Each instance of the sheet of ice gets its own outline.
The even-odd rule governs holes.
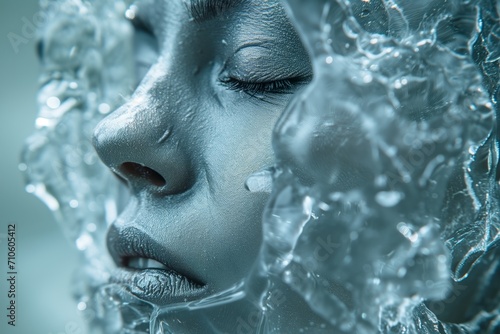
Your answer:
[[[53,210],[67,236],[82,253],[82,273],[75,285],[75,295],[92,333],[186,333],[186,322],[192,332],[237,333],[281,333],[287,326],[279,291],[290,286],[324,322],[295,329],[299,332],[377,333],[500,333],[498,249],[499,184],[497,120],[500,70],[500,4],[494,0],[288,0],[283,2],[313,60],[314,79],[304,92],[295,97],[278,122],[272,139],[277,161],[274,171],[257,172],[246,183],[250,191],[272,191],[264,214],[264,242],[253,272],[233,288],[201,301],[160,307],[143,302],[119,286],[106,283],[112,266],[103,243],[104,232],[125,203],[119,183],[98,160],[89,140],[93,127],[105,114],[119,106],[134,84],[131,27],[125,17],[133,14],[126,1],[41,0],[48,18],[39,33],[42,67],[39,109],[35,133],[28,139],[23,156],[28,191],[35,193]],[[230,313],[238,309],[236,325],[218,322],[220,312]]]

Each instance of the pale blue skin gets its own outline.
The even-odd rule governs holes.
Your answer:
[[[150,33],[138,31],[136,51],[139,63],[152,59],[154,64],[139,65],[139,71],[151,65],[129,102],[105,118],[95,129],[94,145],[103,162],[127,182],[132,198],[127,207],[112,226],[108,235],[108,246],[117,264],[127,267],[131,258],[152,258],[203,286],[199,291],[178,291],[173,297],[144,293],[141,298],[162,305],[181,300],[199,299],[232,287],[247,276],[257,256],[262,238],[262,212],[269,195],[262,193],[252,193],[245,189],[245,180],[252,173],[271,166],[275,163],[271,145],[273,126],[294,94],[310,80],[312,74],[309,58],[278,0],[245,1],[210,19],[198,22],[189,18],[187,7],[182,0],[146,0],[137,2],[137,16]],[[236,78],[238,82],[274,82],[286,79],[295,81],[284,89],[258,94],[250,89],[230,89],[227,78]],[[146,277],[154,278],[154,273]]]

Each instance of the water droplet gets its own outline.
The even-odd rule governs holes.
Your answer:
[[[126,10],[125,15],[125,17],[130,20],[131,20],[135,19],[137,12],[137,7],[136,5],[132,5]]]
[[[54,109],[58,108],[60,105],[61,104],[60,99],[54,96],[53,97],[49,97],[46,102],[46,104],[49,108]]]
[[[109,105],[106,103],[102,103],[98,106],[98,110],[101,114],[105,114],[109,113],[110,109],[111,109]]]
[[[79,250],[84,250],[88,248],[93,242],[93,239],[87,234],[85,234],[81,236],[76,240],[76,245]]]
[[[399,192],[395,191],[381,191],[376,194],[375,199],[379,205],[386,207],[392,207],[396,205],[400,202],[403,197],[403,194]]]
[[[330,206],[327,203],[321,202],[319,204],[318,202],[318,206],[321,210],[325,211],[329,211],[330,210]]]
[[[87,308],[87,304],[84,302],[79,302],[77,306],[77,308],[79,311],[83,311]]]
[[[270,193],[272,190],[273,179],[272,178],[272,170],[262,170],[264,171],[259,171],[250,175],[247,179],[245,183],[245,188],[251,192],[259,192]]]
[[[477,150],[478,150],[479,146],[480,145],[471,145],[469,148],[469,154],[474,155],[475,155]]]

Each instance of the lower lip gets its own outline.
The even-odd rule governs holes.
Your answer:
[[[177,273],[172,271],[157,269],[145,269],[141,270],[120,268],[115,271],[110,280],[110,283],[120,284],[137,297],[145,301],[158,305],[165,305],[197,299],[206,293],[206,286],[200,285]]]

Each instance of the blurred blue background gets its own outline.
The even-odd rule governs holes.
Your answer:
[[[33,130],[36,111],[36,93],[38,85],[38,66],[35,51],[35,40],[26,22],[33,23],[33,16],[38,12],[38,0],[28,0],[16,1],[0,0],[0,141],[1,148],[0,183],[0,334],[15,334],[39,333],[48,334],[70,334],[83,333],[83,325],[74,302],[71,297],[71,277],[78,264],[76,249],[66,241],[48,209],[35,197],[25,192],[23,178],[18,169],[19,159],[24,140]],[[17,310],[16,327],[7,325],[7,242],[6,237],[7,225],[14,223],[17,228],[17,294],[16,302]],[[10,41],[18,36],[22,38],[22,42],[17,47]]]

